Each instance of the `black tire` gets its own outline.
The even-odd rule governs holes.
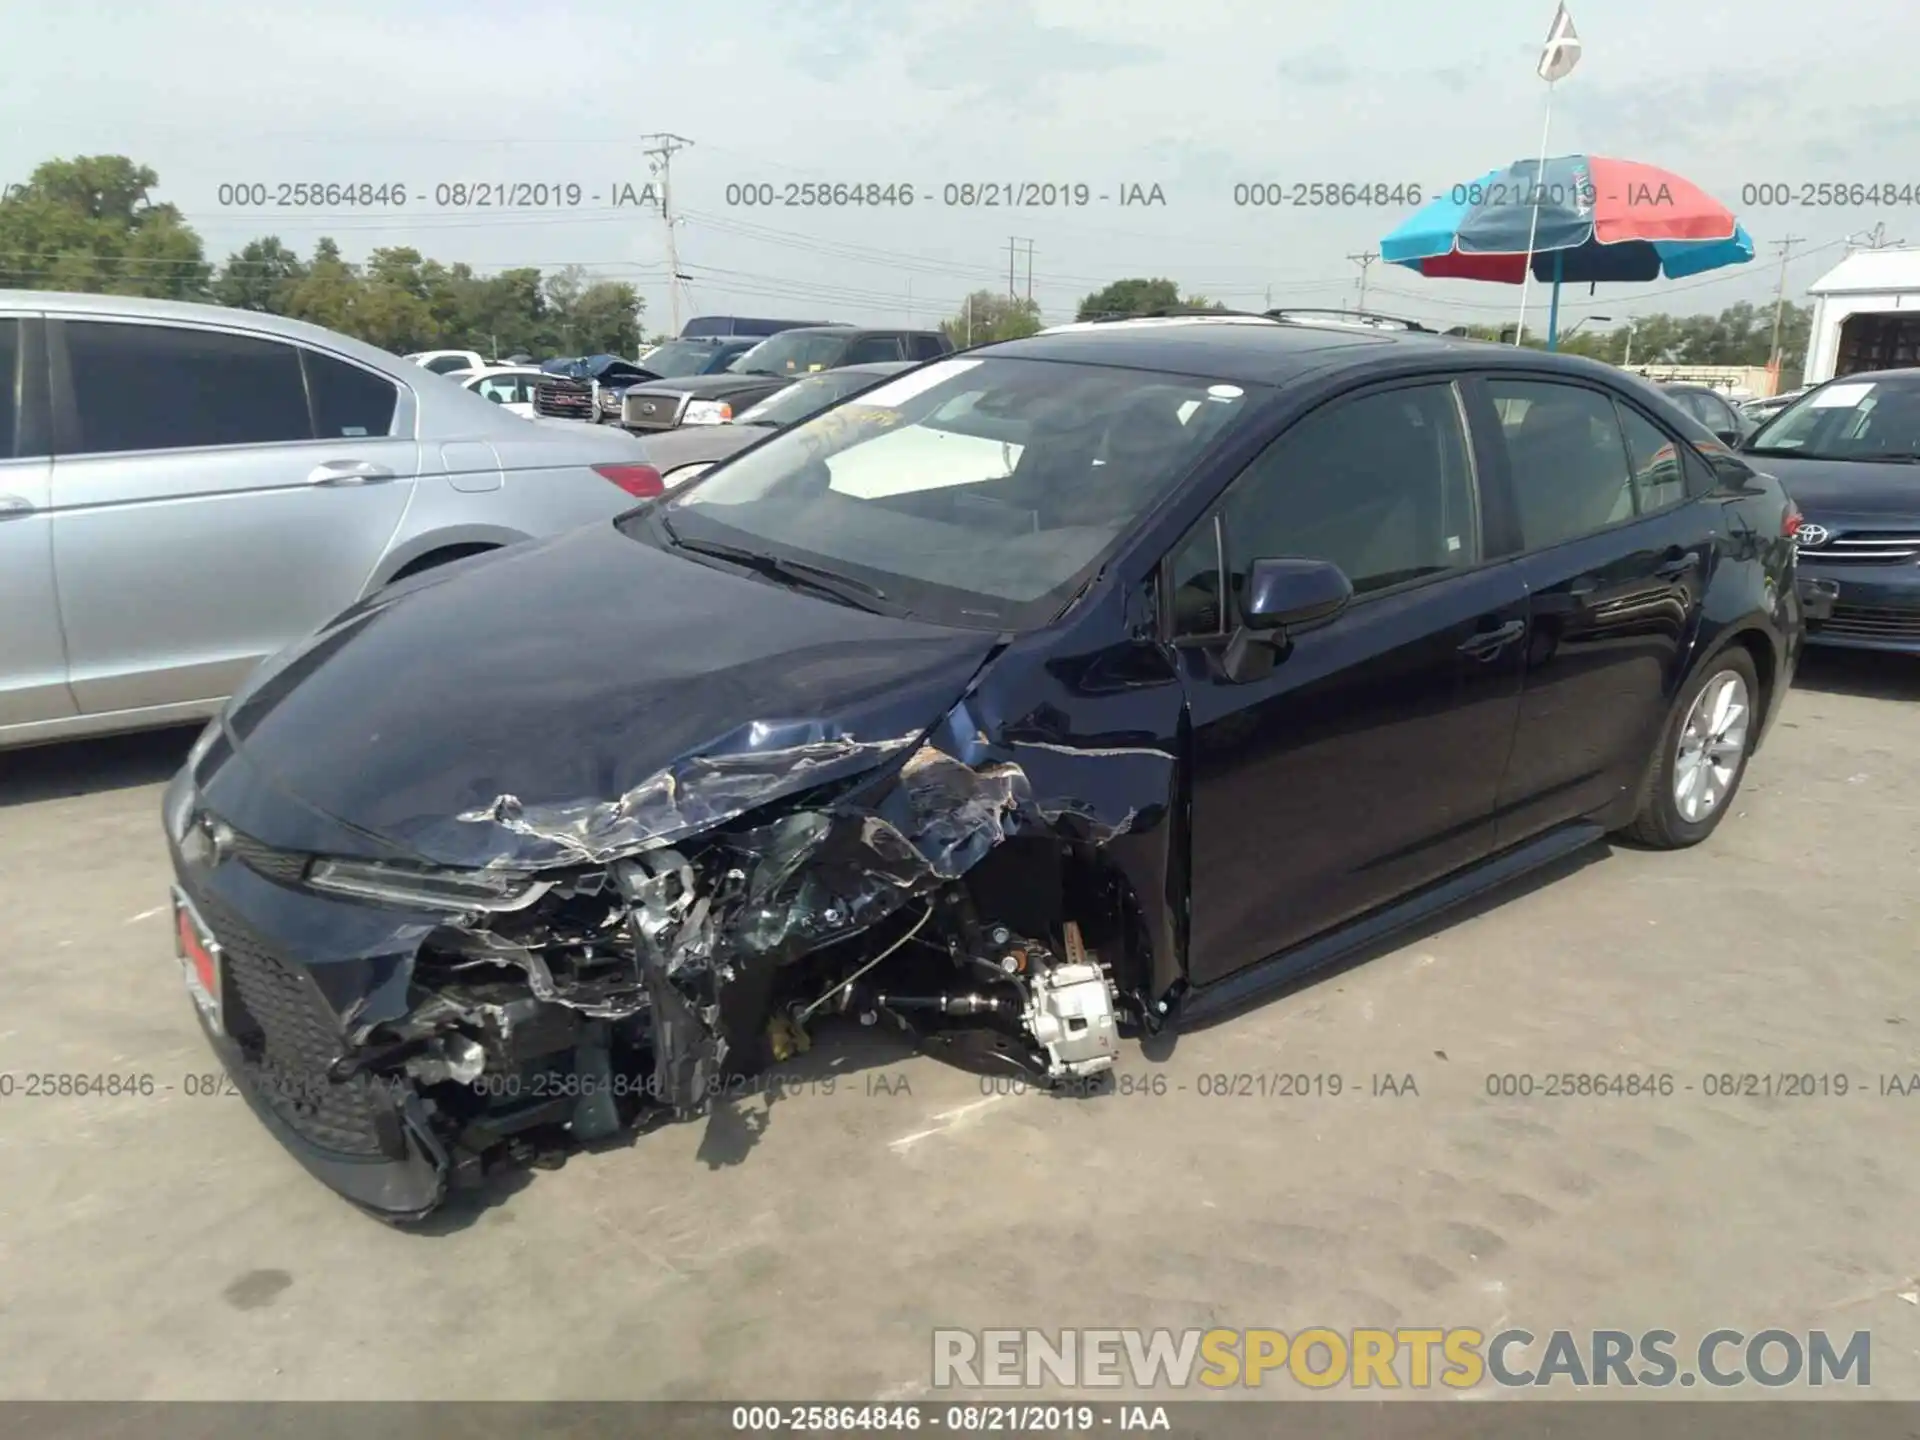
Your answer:
[[[1632,822],[1620,832],[1624,839],[1652,848],[1667,850],[1694,846],[1710,836],[1736,799],[1759,728],[1763,700],[1754,663],[1748,650],[1736,644],[1721,652],[1697,670],[1682,689],[1662,730],[1643,785],[1638,810]],[[1681,732],[1696,699],[1711,684],[1730,671],[1745,683],[1749,706],[1746,738],[1728,788],[1702,819],[1690,821],[1680,812],[1673,788]]]

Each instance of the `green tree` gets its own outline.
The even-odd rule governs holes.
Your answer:
[[[307,273],[307,268],[296,253],[273,235],[247,242],[240,251],[230,254],[212,288],[212,297],[217,303],[232,307],[271,313],[284,313],[287,294]]]
[[[631,356],[637,353],[641,342],[641,319],[645,305],[632,284],[603,280],[589,283],[575,296],[567,312],[569,322],[579,336],[581,352]]]
[[[43,162],[26,183],[0,200],[0,287],[49,289],[193,299],[208,298],[211,273],[199,238],[171,204],[154,203],[149,196],[158,183],[157,173],[122,156],[106,155]]]
[[[1006,295],[990,289],[981,289],[972,293],[955,316],[943,322],[941,328],[953,345],[963,348],[968,345],[1020,338],[1035,333],[1042,328],[1037,302]]]
[[[324,236],[316,245],[313,258],[302,278],[287,289],[282,301],[285,315],[349,334],[356,334],[353,325],[353,311],[364,289],[364,282],[356,268],[344,260],[336,242]]]
[[[1077,319],[1084,321],[1113,316],[1133,316],[1180,308],[1181,302],[1179,286],[1170,279],[1129,278],[1117,281],[1085,297],[1078,306]]]

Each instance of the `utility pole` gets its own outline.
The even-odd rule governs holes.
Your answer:
[[[1366,308],[1366,297],[1368,270],[1372,262],[1379,258],[1378,253],[1369,251],[1346,256],[1360,266],[1360,275],[1358,283],[1359,295],[1357,309],[1363,313]]]
[[[666,132],[640,137],[655,142],[642,151],[648,157],[652,173],[659,175],[661,180],[660,205],[664,226],[669,277],[668,281],[672,334],[677,336],[681,326],[679,285],[683,278],[677,259],[676,220],[671,209],[671,186],[670,167],[672,155],[694,143],[686,138]]]
[[[973,295],[970,291],[965,300],[965,327],[966,344],[969,348],[973,342],[972,307]]]
[[[1264,304],[1263,309],[1271,311],[1272,307],[1271,285],[1265,286],[1264,297]]]
[[[1793,246],[1803,241],[1805,237],[1788,236],[1779,241],[1773,242],[1781,257],[1780,269],[1775,302],[1769,362],[1777,392],[1781,358],[1780,345],[1780,335],[1788,259]]]
[[[1008,285],[1008,295],[1010,300],[1020,300],[1020,293],[1016,278],[1016,265],[1017,247],[1024,245],[1027,262],[1027,299],[1031,300],[1032,284],[1032,276],[1033,240],[1022,237],[1010,237],[1008,246],[1009,256]]]

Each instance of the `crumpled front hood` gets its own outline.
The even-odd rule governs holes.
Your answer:
[[[200,776],[207,806],[254,839],[285,848],[371,856],[411,855],[445,865],[530,867],[596,862],[729,819],[769,801],[900,758],[953,704],[995,646],[995,636],[874,615],[687,560],[598,525],[453,567],[365,606],[264,668],[233,701],[223,722],[235,749],[219,746]]]

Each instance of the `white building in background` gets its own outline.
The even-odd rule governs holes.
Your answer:
[[[1841,375],[1868,370],[1920,366],[1920,248],[1886,248],[1852,253],[1808,289],[1813,306],[1803,383],[1813,385]]]

